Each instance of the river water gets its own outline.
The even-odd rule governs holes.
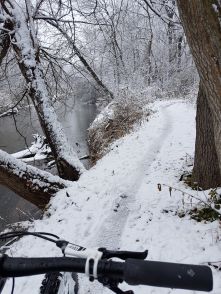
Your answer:
[[[22,150],[26,148],[26,144],[30,145],[33,140],[33,134],[42,134],[42,132],[37,117],[33,108],[27,108],[21,111],[15,116],[16,124],[12,116],[0,118],[0,148],[10,153],[13,153]],[[80,157],[88,154],[86,139],[87,129],[95,117],[96,113],[96,106],[92,104],[75,103],[70,100],[68,103],[57,106],[57,112],[70,142]],[[41,213],[36,207],[0,184],[0,232],[10,224],[16,222],[40,217]],[[88,165],[87,161],[83,162],[87,166]]]

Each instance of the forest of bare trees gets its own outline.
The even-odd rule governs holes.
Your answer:
[[[145,99],[150,96],[157,98],[168,97],[184,97],[198,84],[198,77],[191,55],[191,51],[200,77],[200,87],[197,105],[197,129],[195,162],[193,172],[193,178],[202,188],[217,187],[220,183],[221,158],[220,149],[221,138],[220,119],[221,115],[220,84],[220,28],[219,24],[220,8],[217,0],[216,9],[211,8],[212,1],[181,1],[167,0],[163,1],[133,0],[77,0],[40,0],[32,1],[0,0],[0,22],[1,28],[0,37],[0,55],[1,73],[0,88],[6,99],[13,96],[12,103],[3,103],[2,108],[13,108],[13,103],[17,105],[27,99],[34,107],[44,134],[51,149],[58,173],[58,178],[48,173],[29,166],[12,157],[4,151],[0,151],[0,182],[38,206],[44,206],[49,200],[51,195],[68,184],[67,180],[76,181],[85,170],[73,148],[68,141],[62,126],[57,117],[53,104],[53,99],[62,99],[74,92],[78,85],[79,78],[90,82],[96,92],[96,99],[105,105],[120,95],[122,90],[134,97],[139,96]]]
[[[71,294],[100,293],[152,293],[179,293],[184,290],[221,293],[220,273],[221,209],[221,0],[0,0],[0,232],[0,293],[53,293]]]

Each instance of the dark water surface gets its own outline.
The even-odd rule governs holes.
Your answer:
[[[0,148],[10,153],[13,153],[25,149],[27,144],[29,145],[33,140],[32,134],[42,134],[37,117],[33,108],[21,111],[15,116],[16,122],[16,127],[15,122],[12,116],[8,117],[0,118]],[[86,155],[88,152],[86,140],[87,129],[95,117],[96,113],[96,106],[93,104],[85,104],[79,103],[75,104],[69,101],[68,105],[57,106],[57,112],[70,142],[80,157]],[[20,221],[39,217],[41,213],[36,207],[0,184],[0,231],[4,229],[9,224]],[[87,166],[87,162],[84,162]]]

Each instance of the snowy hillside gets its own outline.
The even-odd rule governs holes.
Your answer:
[[[207,197],[204,193],[192,191],[179,180],[182,173],[187,169],[187,165],[194,151],[195,131],[195,110],[193,105],[181,100],[155,102],[150,108],[156,111],[151,116],[150,120],[129,135],[119,140],[112,145],[112,150],[91,169],[83,174],[78,182],[72,183],[71,187],[58,193],[51,201],[51,206],[43,220],[38,220],[30,225],[30,231],[42,231],[54,233],[68,240],[86,247],[106,247],[110,249],[149,250],[148,260],[154,260],[198,264],[205,264],[209,262],[221,261],[221,227],[218,221],[210,223],[198,223],[187,215],[181,218],[177,216],[177,211],[187,209],[190,202],[189,198],[181,193],[186,191],[198,197]],[[60,251],[51,243],[31,237],[25,237],[13,246],[9,253],[14,256],[61,256]],[[30,294],[38,294],[42,276],[26,278],[16,278],[15,293]],[[196,292],[148,287],[132,287],[124,284],[123,289],[128,290],[132,288],[136,294],[162,294],[201,293]],[[107,289],[102,287],[96,282],[90,284],[83,276],[80,280],[80,294],[87,293],[112,293]],[[213,294],[221,294],[221,272],[212,269],[214,276],[214,287]],[[10,293],[11,287],[11,282],[9,279],[3,293]],[[181,190],[170,193],[167,185]],[[162,190],[158,190],[158,184],[161,184]]]

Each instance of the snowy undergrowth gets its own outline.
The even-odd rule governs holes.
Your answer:
[[[141,99],[141,97],[134,95],[129,91],[122,91],[118,96],[101,111],[94,121],[90,126],[88,130],[88,144],[90,156],[91,163],[94,164],[106,154],[107,154],[112,143],[118,139],[123,137],[131,132],[135,128],[137,124],[142,124],[142,122],[147,121],[149,116],[151,112],[147,106],[150,99]]]
[[[58,193],[52,200],[48,215],[42,220],[37,220],[29,230],[34,231],[46,231],[54,233],[68,240],[87,247],[97,247],[104,246],[111,249],[149,250],[148,259],[175,262],[200,264],[221,260],[221,228],[218,220],[211,223],[198,223],[187,216],[180,218],[173,213],[182,206],[182,192],[174,191],[171,196],[167,189],[163,188],[161,192],[157,189],[157,183],[166,184],[178,188],[184,191],[190,191],[179,179],[185,164],[186,153],[192,155],[194,150],[195,108],[190,104],[178,100],[153,103],[152,109],[157,111],[152,116],[149,121],[145,123],[136,131],[115,142],[112,146],[111,151],[104,157],[91,169],[83,174],[78,182],[73,183],[71,187]],[[10,253],[14,256],[61,256],[59,250],[50,243],[30,237],[25,237],[13,246]],[[16,279],[15,293],[29,294],[38,292],[42,277],[21,278]],[[133,287],[123,284],[124,290],[133,288],[136,294],[163,294],[200,293],[200,292],[165,289],[143,286]],[[86,278],[81,278],[80,293],[112,293],[106,289],[96,283],[88,283]],[[213,269],[214,279],[214,287],[213,294],[221,293],[221,273]],[[4,293],[10,293],[11,282],[8,280]],[[192,190],[192,193],[201,193]]]

